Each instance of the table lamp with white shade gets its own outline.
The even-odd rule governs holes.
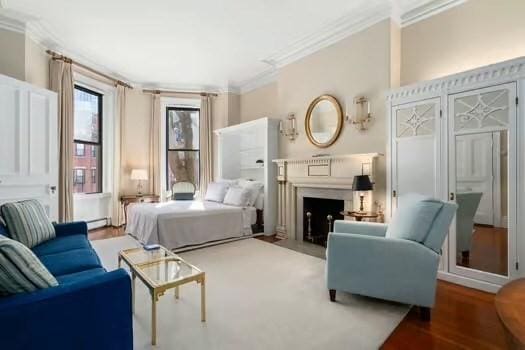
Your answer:
[[[137,189],[139,197],[141,194],[142,196],[142,181],[144,181],[148,180],[148,175],[147,170],[143,169],[132,169],[130,178],[133,180],[138,181]]]

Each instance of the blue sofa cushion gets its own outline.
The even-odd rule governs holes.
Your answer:
[[[52,240],[43,243],[32,248],[33,251],[37,256],[41,256],[59,253],[72,250],[79,249],[91,249],[91,246],[86,236],[82,234],[72,234],[74,235],[58,237]]]
[[[65,285],[75,283],[91,278],[105,274],[106,270],[103,268],[96,268],[82,271],[74,273],[56,276],[56,278],[60,285]]]
[[[395,238],[411,240],[422,243],[426,238],[438,213],[444,204],[440,200],[434,199],[417,194],[408,194],[399,198],[399,206],[388,226],[386,234],[386,238]]]
[[[99,268],[102,267],[99,259],[94,250],[90,249],[78,249],[54,254],[39,256],[40,259],[44,266],[55,276],[57,276],[74,273],[95,268]]]
[[[8,295],[35,291],[39,289],[44,289],[50,287],[58,286],[57,279],[49,272],[31,250],[21,243],[1,235],[0,236],[0,295]]]
[[[43,205],[37,200],[24,200],[24,201],[5,203],[0,208],[0,213],[8,228],[11,238],[15,239],[30,248],[48,240],[55,238],[55,230],[45,211]]]

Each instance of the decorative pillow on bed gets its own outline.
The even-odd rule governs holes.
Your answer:
[[[254,206],[257,199],[263,188],[263,183],[256,181],[240,179],[238,181],[239,186],[248,190],[249,194],[248,202],[248,206]]]
[[[249,198],[250,194],[249,189],[238,186],[231,186],[228,190],[224,199],[224,204],[236,206],[243,206],[241,207],[249,206]]]
[[[206,201],[223,202],[224,199],[229,187],[230,187],[228,183],[218,182],[212,182],[208,184],[206,193],[205,198]]]

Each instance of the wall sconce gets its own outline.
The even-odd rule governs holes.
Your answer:
[[[296,130],[296,120],[295,115],[294,113],[290,113],[285,120],[281,120],[279,126],[279,130],[280,134],[286,137],[291,141],[295,140],[296,136],[298,136],[298,134]]]
[[[370,102],[365,96],[361,96],[355,98],[353,102],[356,106],[356,112],[354,117],[351,117],[347,112],[346,120],[351,124],[356,126],[358,130],[363,131],[367,130],[372,118],[370,112]]]

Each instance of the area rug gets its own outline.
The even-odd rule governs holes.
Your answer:
[[[206,272],[207,321],[203,324],[200,319],[200,287],[195,282],[181,287],[181,297],[177,301],[171,291],[160,297],[158,305],[158,319],[157,347],[150,344],[151,306],[149,293],[137,278],[136,299],[134,318],[134,339],[135,349],[192,349],[241,350],[318,349],[378,349],[407,313],[409,306],[341,293],[337,293],[337,303],[330,302],[325,284],[325,261],[320,259],[255,239],[248,239],[182,253],[182,257]],[[127,236],[91,242],[108,270],[116,269],[118,250],[139,245],[133,238]]]

